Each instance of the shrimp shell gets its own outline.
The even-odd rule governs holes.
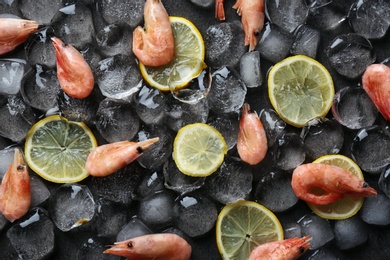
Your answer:
[[[175,52],[174,36],[168,14],[161,1],[162,0],[147,0],[145,4],[144,11],[145,29],[139,26],[133,31],[133,52],[141,63],[147,66],[160,66],[168,64],[173,59]]]
[[[10,18],[0,18],[0,55],[7,53],[13,50],[27,39],[29,35],[37,30],[39,25],[36,21],[20,19]]]
[[[28,212],[30,206],[31,200],[31,195],[30,180],[27,167],[23,158],[23,156],[20,150],[16,148],[15,150],[14,159],[4,176],[0,186],[0,211],[4,216],[7,219],[12,222],[20,218]]]
[[[299,166],[293,171],[292,180],[292,187],[294,192],[297,197],[307,202],[318,205],[322,205],[331,203],[344,197],[345,196],[354,196],[359,197],[374,196],[377,194],[376,190],[371,187],[365,182],[347,170],[336,166],[329,165],[318,163],[309,163],[307,164],[303,164]]]

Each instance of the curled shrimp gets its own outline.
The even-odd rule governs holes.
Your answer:
[[[220,21],[224,21],[225,19],[224,4],[224,0],[216,0],[215,3],[215,17]]]
[[[264,0],[237,0],[236,4],[232,8],[237,9],[237,13],[242,17],[241,19],[245,34],[245,45],[249,45],[249,51],[253,51],[255,48],[258,42],[257,38],[264,26],[264,18],[265,20],[264,11]]]
[[[251,165],[257,164],[263,160],[267,152],[268,148],[266,134],[263,126],[258,116],[255,112],[251,111],[249,104],[244,104],[242,108],[242,114],[240,122],[238,138],[237,145],[237,150],[241,160]]]
[[[260,245],[253,249],[250,255],[249,260],[293,260],[298,258],[305,252],[309,249],[311,237],[310,236],[306,236],[301,238],[293,238],[282,240],[270,242]]]
[[[145,4],[144,11],[145,29],[139,26],[133,31],[133,52],[140,62],[147,66],[159,66],[168,64],[173,59],[175,51],[174,37],[168,14],[161,1],[162,0],[147,0]]]
[[[111,254],[124,257],[128,259],[157,260],[187,260],[190,258],[192,250],[191,246],[182,238],[175,234],[171,234],[168,233],[164,234],[155,234],[145,235],[126,240],[125,241],[117,242],[108,249],[103,252],[106,254]]]
[[[92,150],[87,158],[86,165],[86,169],[90,175],[97,177],[102,177],[107,176],[119,170],[128,164],[132,162],[138,158],[143,152],[153,144],[159,140],[157,136],[156,138],[149,139],[139,142],[124,141],[118,142],[102,145],[97,147]]]
[[[4,216],[7,219],[12,222],[20,218],[28,212],[30,206],[31,200],[30,180],[27,167],[23,158],[23,156],[20,150],[16,148],[14,155],[14,159],[3,178],[0,187],[0,211]]]
[[[383,116],[386,120],[390,121],[390,68],[383,64],[373,64],[368,66],[366,70],[363,75],[362,80],[363,89],[364,89],[379,111]]]
[[[63,43],[59,38],[53,37],[51,39],[54,47],[56,51],[57,73],[58,80],[62,90],[71,97],[80,99],[88,97],[91,93],[93,89],[94,85],[94,78],[93,73],[89,65],[79,51],[71,45]]]
[[[0,18],[0,55],[7,53],[13,50],[27,39],[29,35],[37,30],[39,25],[36,21],[20,19],[10,18]]]
[[[320,205],[328,204],[347,196],[363,197],[370,196],[374,196],[377,194],[376,190],[371,187],[365,182],[347,170],[335,166],[318,163],[309,163],[298,166],[293,172],[292,179],[292,187],[295,194],[298,198],[310,203]]]

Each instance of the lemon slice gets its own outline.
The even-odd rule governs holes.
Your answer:
[[[281,118],[287,123],[297,127],[302,127],[310,120],[317,117],[325,116],[331,107],[334,95],[334,87],[332,78],[327,69],[320,63],[313,59],[303,55],[297,55],[284,59],[272,67],[268,75],[268,94],[272,105]]]
[[[359,198],[346,196],[340,200],[334,202],[329,204],[323,205],[318,205],[307,203],[308,205],[314,213],[323,218],[336,220],[340,220],[348,218],[353,216],[359,211],[363,204],[364,198]],[[312,163],[319,163],[337,166],[345,169],[356,175],[363,180],[364,178],[363,174],[358,165],[351,159],[342,155],[337,154],[333,155],[326,155],[319,158]]]
[[[201,34],[192,22],[184,18],[171,16],[170,19],[173,31],[175,43],[175,55],[172,61],[167,65],[156,67],[152,67],[146,66],[140,63],[140,70],[143,77],[149,85],[158,89],[161,91],[168,91],[172,88],[178,90],[184,87],[193,79],[200,75],[203,69],[206,67],[204,62],[205,52],[204,42]]]
[[[78,182],[84,179],[89,175],[85,167],[86,160],[91,150],[97,146],[96,140],[90,129],[83,122],[75,122],[69,121],[65,118],[58,115],[52,115],[41,120],[32,126],[27,135],[24,152],[26,161],[29,167],[35,172],[43,178],[49,181],[57,183],[65,183]]]
[[[255,202],[242,200],[227,205],[223,208],[218,217],[216,225],[216,240],[219,251],[223,259],[227,259],[231,260],[235,259],[239,260],[248,259],[251,251],[258,245],[277,240],[283,240],[284,234],[282,226],[276,216],[267,208]]]
[[[181,172],[187,175],[195,177],[204,177],[209,175],[216,171],[222,163],[227,152],[227,145],[222,135],[214,128],[206,124],[200,123],[186,125],[179,130],[174,141],[173,153],[176,165]]]

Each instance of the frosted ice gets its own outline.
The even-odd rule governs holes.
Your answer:
[[[334,239],[334,234],[332,229],[328,220],[321,218],[313,213],[310,213],[301,218],[298,222],[301,227],[303,237],[304,236],[310,235],[312,239],[310,242],[310,249],[314,250],[319,248]]]
[[[39,24],[46,25],[50,24],[55,21],[59,19],[59,15],[58,13],[59,9],[63,7],[63,0],[37,0],[33,1],[27,0],[20,0],[20,9],[24,17],[28,19],[37,21]]]
[[[221,114],[234,112],[238,112],[244,103],[247,92],[247,88],[236,71],[231,68],[224,66],[213,72],[212,76],[213,80],[212,82],[211,89],[207,98],[210,109],[217,114]]]
[[[139,26],[143,19],[144,9],[145,0],[130,0],[126,1],[120,0],[101,0],[101,12],[104,18],[108,23],[123,22],[128,23],[133,30],[138,24]]]
[[[133,139],[136,135],[139,129],[140,125],[140,121],[137,115],[134,113],[130,103],[123,100],[114,99],[110,98],[106,98],[100,103],[96,114],[96,118],[95,122],[97,129],[104,139],[111,143]]]
[[[271,22],[277,25],[287,31],[291,33],[300,25],[305,22],[309,13],[309,9],[305,2],[301,0],[292,0],[288,1],[267,1],[266,12],[267,16]]]
[[[314,59],[316,58],[317,54],[318,47],[320,43],[320,31],[316,29],[306,25],[301,25],[303,26],[298,27],[294,34],[295,34],[295,39],[290,50],[292,54],[296,55],[299,54],[308,56]]]
[[[218,170],[211,175],[207,177],[204,185],[204,189],[207,194],[212,198],[217,201],[224,204],[230,203],[242,199],[247,199],[252,189],[252,183],[253,177],[251,172],[249,168],[240,161],[229,157],[225,157],[225,160]]]
[[[263,177],[258,183],[256,187],[255,194],[255,200],[269,209],[274,212],[282,212],[289,209],[295,205],[298,201],[298,199],[295,195],[292,189],[291,184],[291,173],[275,170],[273,170],[266,173],[262,173]]]
[[[385,127],[374,125],[374,126],[361,129],[355,136],[353,142],[351,146],[351,153],[352,157],[362,170],[375,174],[379,174],[390,162],[389,152],[390,148],[390,138],[389,129]]]
[[[337,154],[341,149],[343,145],[344,141],[344,134],[342,126],[334,119],[321,118],[317,118],[312,120],[308,122],[306,126],[302,129],[301,136],[303,139],[306,149],[306,156],[314,160],[324,155],[331,154]]]
[[[183,174],[177,167],[175,163],[171,157],[165,163],[163,168],[164,178],[164,184],[166,188],[170,189],[179,193],[184,193],[193,191],[198,189],[202,187],[205,181],[205,177],[193,177]]]
[[[369,1],[357,1],[352,5],[348,16],[351,26],[355,32],[360,34],[367,38],[372,39],[379,39],[383,37],[386,33],[390,25],[390,4],[388,1],[378,0],[373,0]]]
[[[200,194],[194,193],[188,193],[177,197],[174,208],[176,226],[181,230],[191,237],[198,237],[204,235],[210,231],[214,226],[217,219],[218,213],[217,209],[214,203],[206,197]]]
[[[231,22],[219,23],[212,25],[208,28],[204,37],[205,45],[207,50],[206,57],[208,61],[208,65],[215,68],[218,68],[225,65],[233,67],[239,64],[240,59],[242,55],[246,52],[247,47],[243,44],[245,40],[245,35],[241,23],[238,21]]]
[[[270,23],[266,23],[262,32],[259,38],[259,43],[255,48],[260,52],[260,56],[274,63],[276,63],[280,61],[288,56],[292,45],[294,40],[293,36],[286,32],[276,25]]]
[[[370,41],[360,35],[351,33],[337,36],[333,40],[328,46],[326,52],[330,62],[331,66],[341,75],[351,79],[355,79],[362,75],[366,68],[376,60],[376,56]]]
[[[104,96],[116,99],[120,99],[129,100],[134,93],[138,91],[141,86],[142,82],[142,77],[139,71],[138,66],[134,58],[126,55],[119,54],[112,57],[107,58],[99,62],[99,66],[96,70],[96,75],[97,83],[101,91]]]
[[[20,142],[24,140],[31,126],[35,123],[36,119],[34,112],[31,107],[26,104],[19,96],[11,95],[2,99],[2,106],[0,106],[0,122],[8,122],[5,124],[0,124],[0,135],[11,140],[15,142]]]
[[[251,51],[253,52],[248,52],[243,55],[240,60],[240,74],[241,78],[244,82],[246,84],[247,88],[252,88],[260,86],[262,83],[262,75],[260,65],[260,55],[258,51]]]
[[[27,213],[24,217],[20,219],[7,231],[7,235],[12,245],[18,253],[21,259],[43,259],[48,257],[54,250],[55,243],[54,226],[47,213],[43,208],[34,208]]]
[[[95,203],[91,193],[90,192],[88,187],[84,185],[74,184],[65,184],[56,190],[56,192],[49,198],[49,209],[50,215],[54,223],[60,230],[64,231],[68,231],[72,229],[76,228],[87,223],[94,217],[95,213]]]
[[[138,141],[143,141],[152,138],[159,137],[159,141],[155,143],[150,147],[146,150],[143,153],[137,160],[144,168],[151,170],[161,170],[163,165],[172,154],[173,140],[173,133],[165,126],[152,127],[144,126],[137,134],[136,139]]]
[[[378,114],[378,111],[374,104],[365,91],[360,87],[344,87],[338,91],[335,95],[332,110],[333,115],[338,122],[348,128],[353,129],[360,129],[366,127],[372,126],[374,124]]]
[[[164,112],[166,104],[166,96],[157,89],[146,87],[148,86],[143,86],[140,91],[133,95],[133,100],[132,104],[135,108],[136,113],[137,113],[141,120],[147,124],[161,124],[165,115]]]
[[[301,137],[294,133],[286,133],[279,137],[276,141],[273,148],[273,155],[275,164],[277,168],[284,170],[293,170],[299,165],[303,163],[306,157],[306,151],[304,143]]]
[[[350,249],[360,245],[367,241],[368,237],[368,231],[369,227],[356,215],[355,216],[344,220],[335,221],[334,226],[335,241],[336,241],[338,247],[342,250]]]
[[[22,86],[22,82],[25,71],[26,61],[19,59],[0,59],[0,94],[17,94]]]
[[[117,235],[116,240],[117,241],[122,241],[136,237],[153,233],[137,216],[133,216],[130,221],[124,225]]]
[[[34,108],[38,109],[45,112],[56,107],[57,107],[57,97],[60,92],[60,86],[58,80],[56,71],[51,69],[48,70],[37,64],[34,70],[33,69],[25,79],[25,82],[21,89],[21,93],[24,101],[29,105]]]
[[[143,198],[140,202],[138,213],[138,217],[149,227],[155,230],[160,230],[169,226],[172,225],[174,218],[174,214],[173,209],[174,205],[175,195],[172,191],[168,190],[162,190]]]
[[[377,197],[370,197],[366,198],[364,203],[360,211],[360,214],[363,221],[369,224],[384,226],[390,224],[390,198],[384,194],[379,191]]]

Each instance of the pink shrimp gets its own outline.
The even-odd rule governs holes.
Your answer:
[[[237,13],[242,17],[242,23],[245,33],[245,45],[249,45],[249,51],[253,51],[255,48],[258,42],[257,38],[263,28],[265,16],[264,15],[264,0],[237,0],[236,4],[232,8],[237,9]]]
[[[0,55],[7,53],[13,50],[27,39],[29,35],[37,30],[39,25],[36,21],[20,19],[10,18],[0,18]]]
[[[159,66],[168,64],[173,59],[175,51],[174,37],[168,14],[161,1],[162,0],[147,0],[145,4],[144,10],[145,30],[139,26],[133,31],[133,52],[140,62],[147,66]]]
[[[310,203],[320,205],[328,204],[347,196],[363,197],[376,195],[377,191],[371,187],[365,182],[347,170],[335,166],[317,163],[309,163],[298,166],[293,172],[292,179],[292,187],[295,194],[298,198]]]
[[[260,245],[253,249],[250,255],[249,260],[292,260],[297,259],[305,252],[309,249],[311,237],[310,236],[306,236],[301,238],[293,238],[271,242]]]
[[[86,164],[86,168],[89,174],[96,177],[100,177],[107,176],[122,168],[135,160],[148,148],[153,144],[159,140],[158,136],[157,138],[148,139],[140,142],[122,141],[99,146],[92,150],[87,158]]]
[[[216,0],[215,3],[215,17],[220,21],[224,21],[225,19],[224,4],[224,0]]]
[[[258,116],[255,112],[251,111],[249,104],[244,104],[242,108],[242,114],[240,122],[240,127],[238,137],[237,146],[237,150],[241,160],[251,165],[257,164],[263,160],[268,150],[266,134],[263,126]]]
[[[111,254],[124,257],[128,259],[147,260],[187,260],[190,258],[192,250],[191,246],[182,238],[175,234],[171,234],[168,233],[164,234],[157,234],[145,235],[133,238],[125,241],[117,242],[110,248],[104,251],[105,254]]]
[[[71,97],[80,99],[88,97],[91,93],[93,89],[94,85],[94,78],[93,73],[89,65],[79,51],[71,45],[63,43],[59,38],[53,37],[52,42],[54,46],[56,51],[57,73],[58,80],[61,87],[64,92]]]
[[[365,90],[375,105],[386,120],[390,121],[390,68],[383,64],[373,64],[368,67],[363,75],[362,80],[363,89]]]
[[[30,180],[27,167],[24,161],[23,156],[20,150],[16,148],[14,155],[14,159],[3,178],[0,187],[0,211],[5,217],[7,219],[12,222],[20,218],[28,212],[30,205],[31,201]]]

